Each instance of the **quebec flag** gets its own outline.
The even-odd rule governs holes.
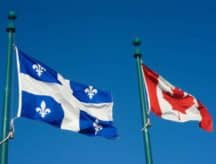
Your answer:
[[[113,125],[113,119],[112,112],[113,102],[110,93],[101,90],[91,85],[82,84],[65,79],[62,75],[47,66],[41,62],[27,55],[16,48],[17,65],[19,88],[19,98],[18,117],[25,117],[30,119],[42,121],[58,128],[72,131],[91,136],[101,136],[107,138],[113,138],[117,137],[117,133],[116,129]]]

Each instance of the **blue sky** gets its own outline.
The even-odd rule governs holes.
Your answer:
[[[136,66],[133,56],[134,49],[131,42],[138,35],[142,40],[142,48],[144,62],[172,83],[199,98],[207,107],[214,119],[216,115],[215,105],[216,79],[215,75],[216,45],[216,2],[212,0],[203,1],[199,0],[184,0],[180,1],[166,0],[162,1],[158,0],[151,1],[137,0],[116,1],[112,0],[107,1],[91,0],[73,1],[65,0],[59,1],[43,0],[33,1],[22,0],[18,1],[0,1],[0,59],[1,63],[0,68],[0,95],[3,95],[5,66],[7,48],[7,35],[6,31],[8,10],[14,9],[17,13],[15,42],[22,50],[53,68],[69,79],[88,84],[93,84],[99,88],[111,91],[114,99],[114,114],[115,124],[121,137],[116,140],[108,140],[98,137],[94,138],[71,132],[60,130],[39,122],[22,118],[15,121],[16,135],[9,145],[9,164],[28,164],[49,163],[54,164],[65,163],[116,164],[120,163],[129,164],[134,163],[145,164],[144,148],[141,130],[141,115],[139,103]],[[181,124],[163,120],[151,114],[152,127],[150,131],[154,164],[192,164],[215,163],[215,145],[216,134],[206,132],[198,127],[198,122],[192,122]],[[17,92],[16,74],[13,72],[13,91],[11,115],[15,115],[17,107]],[[0,110],[2,111],[2,96]]]

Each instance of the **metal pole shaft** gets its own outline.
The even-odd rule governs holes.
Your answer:
[[[9,130],[9,126],[10,120],[9,121],[10,107],[10,99],[11,79],[11,75],[12,67],[11,69],[12,59],[12,55],[13,33],[15,32],[15,28],[13,22],[16,18],[15,13],[11,11],[10,13],[9,11],[9,17],[8,15],[9,22],[8,26],[6,30],[8,33],[8,40],[7,59],[6,68],[5,87],[4,94],[3,107],[2,126],[2,139],[6,138],[8,134]],[[0,160],[0,164],[7,164],[8,162],[8,142],[6,142],[1,145]]]
[[[146,164],[153,164],[151,149],[150,137],[147,124],[148,118],[147,109],[147,105],[145,95],[146,97],[145,92],[144,82],[143,75],[141,65],[141,53],[138,47],[141,43],[142,42],[138,39],[136,39],[133,43],[136,48],[136,50],[134,56],[136,60],[137,69],[138,77],[138,84],[139,88],[140,102],[142,116],[143,134],[145,150]]]

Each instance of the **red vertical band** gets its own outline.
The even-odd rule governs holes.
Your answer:
[[[201,117],[200,127],[206,130],[207,131],[213,131],[213,122],[211,116],[204,105],[199,101],[198,102],[198,108],[200,112],[202,119]]]
[[[158,97],[157,94],[158,77],[158,74],[157,74],[151,70],[146,66],[143,64],[142,63],[143,73],[144,71],[145,80],[147,85],[146,87],[148,90],[150,105],[150,110],[156,114],[156,115],[161,116],[162,113],[160,107],[157,97]]]

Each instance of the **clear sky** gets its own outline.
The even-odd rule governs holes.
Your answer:
[[[144,164],[145,161],[141,121],[141,116],[138,92],[136,65],[133,56],[134,49],[131,42],[138,35],[142,40],[142,49],[144,63],[163,76],[172,83],[199,98],[207,107],[214,119],[216,115],[215,101],[216,86],[215,66],[216,54],[216,2],[212,0],[162,0],[129,0],[120,1],[114,0],[105,1],[97,0],[83,0],[77,1],[63,0],[59,1],[43,0],[32,1],[28,0],[22,0],[0,1],[0,91],[1,113],[2,105],[7,45],[7,35],[6,31],[8,10],[14,9],[17,13],[15,42],[23,51],[47,64],[69,79],[87,84],[93,84],[99,88],[111,91],[114,101],[114,120],[120,136],[118,140],[109,140],[99,137],[88,137],[80,134],[58,129],[43,123],[22,118],[15,121],[15,138],[9,143],[9,164],[60,164],[102,164]],[[216,160],[216,134],[206,132],[198,127],[198,122],[191,122],[183,124],[163,120],[152,114],[151,119],[152,126],[150,131],[154,164],[201,164],[205,163],[214,164]],[[17,90],[16,73],[13,73],[13,91],[11,115],[15,115],[17,108]]]

